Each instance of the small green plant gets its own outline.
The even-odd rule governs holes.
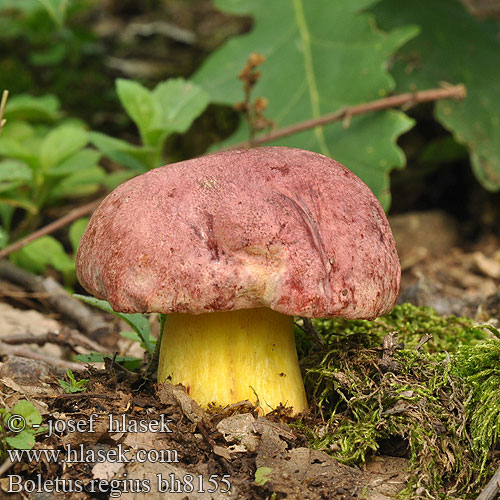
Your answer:
[[[264,466],[257,468],[255,472],[255,483],[260,486],[264,486],[270,479],[268,476],[272,471],[272,469],[268,467]]]
[[[41,427],[42,419],[41,415],[31,402],[25,400],[21,400],[10,410],[4,408],[0,410],[0,457],[5,458],[8,449],[32,449],[35,443],[35,436],[47,429]]]
[[[74,120],[59,120],[59,105],[56,99],[51,96],[36,98],[28,96],[11,97],[6,107],[6,117],[9,125],[3,127],[0,139],[0,221],[7,234],[12,231],[12,222],[15,209],[23,209],[25,218],[16,226],[15,237],[33,230],[40,224],[43,209],[48,205],[53,205],[63,200],[88,195],[96,192],[106,177],[106,172],[98,165],[101,155],[98,151],[87,147],[89,140],[89,133],[81,122]],[[20,119],[22,115],[32,117],[31,122]]]
[[[14,93],[32,91],[36,94],[41,93],[40,88],[50,87],[54,93],[74,99],[74,83],[79,84],[82,75],[96,58],[92,42],[96,40],[91,30],[82,24],[82,20],[90,14],[94,0],[0,0],[0,40],[2,48],[0,55],[4,70],[0,72],[0,87],[11,88]]]
[[[116,90],[122,106],[138,128],[142,145],[134,146],[124,141],[99,133],[93,133],[90,137],[91,141],[102,153],[118,163],[130,169],[137,174],[160,166],[164,163],[163,158],[163,149],[166,138],[175,133],[183,133],[187,131],[193,122],[204,110],[208,104],[208,94],[202,89],[193,83],[182,78],[177,78],[161,82],[151,91],[138,82],[132,80],[118,79],[116,83]]]
[[[152,362],[156,359],[161,339],[159,341],[151,334],[149,320],[147,316],[139,313],[127,314],[114,311],[107,301],[98,299],[92,297],[75,294],[74,296],[83,302],[98,308],[106,312],[114,314],[131,326],[133,331],[121,332],[121,336],[131,340],[138,341],[146,353],[146,359],[148,363]],[[130,370],[135,370],[142,364],[143,360],[139,358],[116,356],[113,358],[115,362],[122,363],[124,367]],[[112,356],[101,353],[93,352],[94,353],[83,355],[77,355],[76,359],[85,362],[102,362],[107,358],[111,360]],[[160,314],[160,332],[163,331],[166,315]]]
[[[60,386],[64,389],[65,393],[75,393],[84,391],[90,379],[80,379],[78,382],[70,369],[66,370],[66,375],[68,382],[62,379],[58,379]]]

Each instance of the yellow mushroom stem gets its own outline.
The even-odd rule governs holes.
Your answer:
[[[194,315],[175,313],[167,316],[159,358],[158,381],[163,382],[180,383],[186,387],[190,396],[202,406],[207,407],[210,402],[224,406],[248,399],[254,404],[258,403],[264,413],[270,412],[281,403],[298,413],[307,409],[307,402],[296,350],[294,337],[293,318],[266,308],[260,308]]]

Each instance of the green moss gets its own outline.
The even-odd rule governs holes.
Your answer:
[[[500,441],[500,339],[493,339],[473,346],[461,346],[456,357],[455,372],[466,384],[469,392],[465,406],[467,412],[472,443],[472,450],[481,457],[481,472],[485,466],[488,457],[483,451],[493,449]]]
[[[423,488],[433,498],[464,498],[471,495],[492,471],[487,459],[490,451],[500,440],[500,340],[488,340],[489,333],[466,318],[440,317],[434,310],[405,304],[396,307],[391,314],[373,321],[314,320],[315,327],[325,340],[324,346],[299,342],[303,357],[302,362],[306,369],[306,387],[320,420],[315,426],[302,422],[300,427],[313,446],[331,452],[341,463],[361,464],[375,453],[397,454],[409,457],[412,477],[402,496],[413,497],[416,488]],[[428,342],[416,349],[424,334],[433,336]]]
[[[441,316],[433,309],[429,307],[419,307],[406,303],[395,307],[390,314],[373,320],[320,319],[312,320],[317,331],[324,336],[327,341],[333,343],[340,338],[354,336],[358,342],[366,347],[380,344],[380,340],[389,332],[397,331],[399,341],[404,343],[407,348],[415,347],[423,336],[427,334],[432,336],[425,349],[429,352],[441,352],[445,350],[449,352],[455,352],[459,345],[465,344],[471,345],[481,340],[488,339],[488,335],[483,328],[476,327],[473,320],[465,317],[447,316]]]

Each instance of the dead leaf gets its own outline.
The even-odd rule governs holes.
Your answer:
[[[92,479],[104,479],[108,481],[114,478],[119,472],[123,468],[123,464],[119,462],[110,462],[106,461],[101,463],[97,463],[92,469]]]
[[[217,445],[213,446],[213,451],[216,455],[221,456],[226,459],[230,461],[232,457],[231,456],[231,450],[227,448]]]
[[[188,395],[182,386],[175,386],[169,383],[159,384],[158,392],[158,396],[161,402],[165,404],[179,404],[185,416],[194,423],[202,422],[207,416],[203,409]]]
[[[235,442],[241,446],[247,451],[254,452],[257,448],[259,439],[256,433],[256,421],[253,415],[247,413],[228,417],[219,422],[216,427],[218,431],[222,433],[226,442],[231,443]]]

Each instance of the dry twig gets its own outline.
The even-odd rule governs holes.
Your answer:
[[[47,364],[65,369],[70,369],[73,371],[81,371],[85,369],[85,365],[80,363],[73,362],[39,352],[33,350],[24,346],[13,346],[0,342],[0,355],[10,355],[22,357],[46,362]]]
[[[324,340],[314,326],[312,322],[311,318],[309,318],[303,317],[302,320],[303,324],[302,325],[298,324],[298,326],[316,342],[320,345],[324,346],[325,345],[325,341]]]
[[[490,480],[477,498],[476,500],[494,500],[500,493],[500,467]]]
[[[19,268],[5,260],[0,260],[0,277],[18,284],[34,292],[39,292],[47,294],[46,300],[53,308],[74,321],[93,338],[109,332],[109,327],[97,313],[73,297],[54,279],[50,277],[44,278]]]
[[[75,347],[79,346],[91,351],[95,351],[103,353],[110,353],[109,349],[83,335],[76,330],[64,329],[61,331],[50,331],[40,335],[37,335],[29,333],[15,334],[3,337],[1,341],[6,344],[12,345],[29,344],[34,344],[41,346],[50,343],[62,346],[69,346],[75,351],[76,351]]]
[[[268,105],[268,100],[263,97],[257,97],[252,103],[251,98],[251,94],[254,87],[260,79],[261,72],[256,69],[265,61],[265,57],[258,53],[252,53],[249,56],[243,69],[238,76],[243,83],[243,88],[245,96],[244,100],[234,105],[235,110],[242,112],[249,126],[250,142],[253,146],[253,140],[257,132],[274,127],[274,122],[265,117],[264,112]]]
[[[232,149],[247,148],[274,141],[315,127],[329,124],[344,119],[350,120],[350,117],[371,112],[402,106],[409,107],[420,103],[444,99],[450,99],[461,100],[466,97],[466,87],[462,84],[436,89],[432,89],[411,93],[400,94],[354,106],[341,108],[335,112],[312,119],[297,123],[293,125],[276,130],[268,134],[255,138],[250,141],[239,143],[231,146],[226,149]]]
[[[0,250],[0,259],[3,259],[11,253],[21,249],[29,243],[45,235],[52,233],[79,218],[91,212],[99,205],[102,200],[102,198],[74,209],[64,216],[17,241],[6,247],[2,250]]]

